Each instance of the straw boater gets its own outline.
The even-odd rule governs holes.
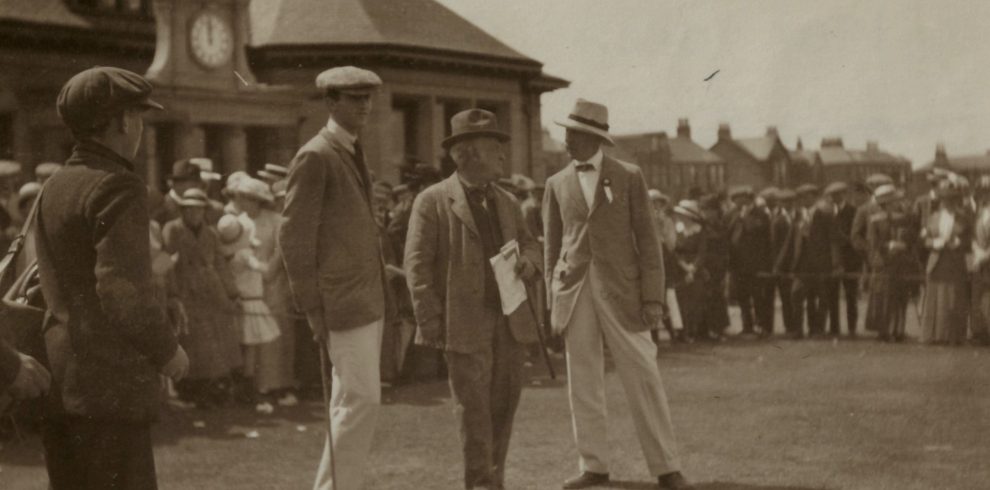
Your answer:
[[[286,179],[288,176],[288,168],[283,166],[269,163],[266,163],[263,170],[259,171],[258,176],[270,184]]]
[[[423,191],[415,201],[410,222],[404,262],[419,330],[418,342],[444,348],[463,448],[465,488],[504,489],[505,465],[513,420],[521,396],[525,344],[536,341],[536,320],[530,305],[519,305],[512,311],[504,311],[494,271],[489,259],[498,255],[504,244],[516,241],[519,248],[516,271],[525,282],[539,280],[540,247],[528,230],[518,204],[509,192],[494,184],[505,164],[504,144],[510,137],[499,129],[494,114],[479,108],[457,113],[451,120],[452,135],[442,142],[457,164],[457,171],[444,181]]]
[[[564,488],[585,488],[609,482],[609,457],[605,403],[603,338],[615,356],[617,372],[625,387],[640,443],[650,471],[664,488],[688,488],[680,468],[667,401],[656,360],[657,349],[648,332],[659,324],[664,297],[663,270],[660,244],[652,216],[646,184],[639,167],[604,156],[600,146],[613,144],[608,122],[608,109],[603,105],[578,98],[572,113],[558,124],[566,128],[566,145],[573,161],[547,181],[544,202],[545,248],[545,269],[553,330],[565,336],[568,362],[568,379],[575,438],[580,458],[580,475],[564,483]]]
[[[328,354],[333,365],[331,402],[328,408],[331,419],[330,432],[317,477],[316,489],[362,489],[365,470],[377,421],[380,402],[380,352],[385,304],[384,275],[380,242],[370,200],[371,182],[360,137],[371,110],[373,94],[383,82],[374,72],[349,66],[326,70],[317,77],[316,84],[330,115],[326,126],[299,150],[291,163],[280,241],[292,291],[298,307],[304,311],[314,335],[321,344],[321,356]]]

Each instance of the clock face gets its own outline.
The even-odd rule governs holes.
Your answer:
[[[196,16],[190,27],[190,44],[193,57],[206,68],[217,68],[229,62],[232,56],[234,47],[233,33],[227,22],[217,13],[209,12],[203,12]]]

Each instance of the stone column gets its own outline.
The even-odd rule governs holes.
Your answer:
[[[247,139],[244,127],[240,126],[227,126],[223,128],[221,138],[221,149],[222,161],[220,169],[215,171],[225,174],[229,174],[236,171],[247,171]]]
[[[175,135],[175,148],[174,155],[176,160],[195,157],[203,157],[206,153],[206,140],[205,131],[202,126],[189,123],[184,123],[176,126]]]

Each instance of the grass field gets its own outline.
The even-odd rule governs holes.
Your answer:
[[[731,341],[722,344],[664,347],[659,360],[671,403],[686,475],[703,490],[862,489],[990,489],[990,348],[878,344],[873,340]],[[314,402],[261,417],[246,409],[214,411],[166,411],[154,431],[159,475],[162,489],[310,489],[323,442],[321,403]],[[371,459],[368,489],[460,489],[461,462],[446,384],[436,382],[384,390],[384,405]],[[531,369],[531,383],[524,391],[509,456],[507,483],[509,489],[554,489],[577,471],[564,381],[550,382],[539,365]],[[620,384],[611,371],[608,376],[613,485],[604,488],[655,489],[641,456]],[[21,442],[8,442],[0,454],[0,489],[45,489],[46,485],[40,446],[35,436]],[[248,431],[258,431],[259,438],[246,438]],[[205,421],[206,428],[195,428],[194,421]]]

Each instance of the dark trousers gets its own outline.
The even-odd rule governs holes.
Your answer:
[[[74,417],[66,417],[53,420],[47,420],[42,430],[42,441],[45,451],[46,463],[52,490],[153,490],[157,489],[156,474],[149,425],[106,420],[96,421]]]
[[[794,335],[804,335],[803,323],[806,311],[807,315],[808,334],[819,335],[824,333],[824,324],[828,301],[826,281],[820,277],[807,276],[794,279],[792,286],[792,301],[794,328]]]
[[[733,277],[736,300],[740,308],[743,327],[743,333],[753,333],[755,324],[763,330],[772,329],[772,319],[766,298],[766,291],[765,280],[757,276],[755,272],[747,272],[743,273],[735,273]]]
[[[796,330],[793,309],[792,293],[793,281],[790,279],[779,278],[769,282],[768,293],[768,300],[772,319],[775,306],[775,296],[779,294],[781,305],[781,315],[784,328],[787,333],[792,333]],[[773,332],[773,325],[771,325],[769,332]]]
[[[840,324],[840,297],[839,292],[840,288],[843,290],[846,307],[846,313],[847,333],[851,334],[855,334],[857,328],[858,318],[858,306],[859,284],[858,279],[826,279],[826,285],[828,292],[828,305],[829,333],[836,335],[840,333],[841,329]]]
[[[459,424],[464,462],[464,478],[465,488],[485,487],[500,487],[504,481],[505,463],[515,414],[521,395],[525,348],[513,338],[504,316],[495,329],[491,347],[472,353],[447,352],[448,375],[454,402],[454,412]]]

